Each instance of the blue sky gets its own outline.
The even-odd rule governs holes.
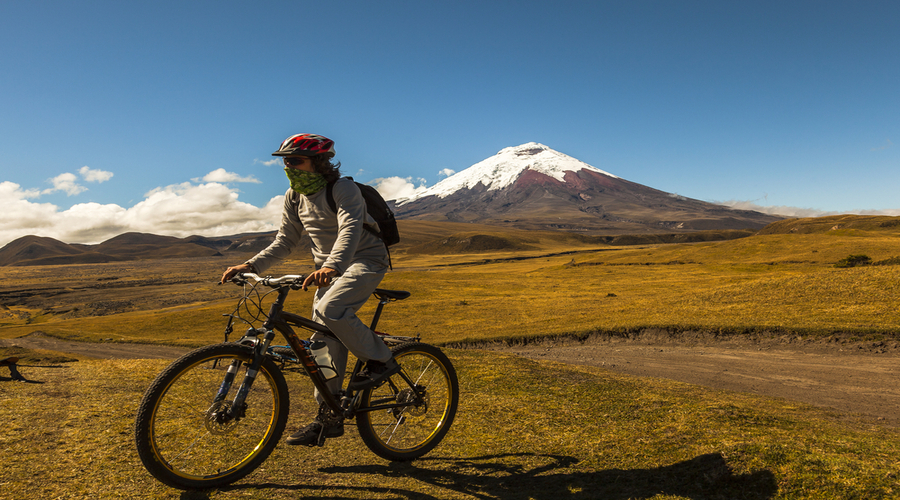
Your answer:
[[[334,138],[344,173],[361,181],[411,189],[438,182],[444,169],[459,171],[508,147],[535,141],[631,181],[692,198],[794,215],[854,212],[900,215],[900,64],[900,2],[721,2],[717,1],[543,2],[275,2],[73,2],[0,2],[0,212],[0,245],[29,233],[75,242],[98,242],[128,229],[182,236],[271,229],[279,218],[277,197],[288,185],[280,166],[265,163],[284,137],[304,131]]]

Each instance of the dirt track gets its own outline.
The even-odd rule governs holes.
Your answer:
[[[861,414],[883,425],[897,427],[900,423],[900,342],[853,342],[833,338],[805,341],[795,338],[755,338],[726,341],[706,339],[701,334],[690,338],[671,339],[660,335],[647,335],[638,339],[592,339],[585,342],[544,342],[522,346],[495,346],[489,348],[530,358],[593,366],[638,376],[670,379],[711,388],[772,396],[833,409],[845,415]]]
[[[35,349],[61,352],[83,357],[106,359],[174,359],[189,351],[189,349],[176,347],[141,344],[117,343],[100,343],[67,341],[46,335],[41,332],[35,332],[26,336],[13,339],[0,339],[0,347],[17,346],[28,349]]]
[[[531,358],[594,366],[638,376],[664,378],[719,389],[773,396],[834,409],[843,414],[862,414],[886,426],[900,426],[900,342],[852,342],[833,338],[805,341],[794,338],[742,338],[735,340],[713,340],[702,335],[684,336],[675,339],[663,333],[643,335],[637,338],[592,338],[585,342],[569,341],[545,341],[522,346],[491,345],[483,347]],[[102,343],[86,343],[61,340],[38,333],[16,339],[0,339],[0,347],[14,345],[30,349],[42,349],[98,358],[176,358],[188,349],[137,344]]]

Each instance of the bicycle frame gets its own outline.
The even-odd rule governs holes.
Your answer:
[[[409,461],[423,456],[440,443],[450,428],[458,408],[459,384],[452,362],[440,349],[412,337],[377,334],[388,345],[401,370],[370,388],[352,391],[343,386],[333,393],[327,388],[338,384],[327,381],[312,348],[312,339],[300,339],[308,331],[315,337],[334,334],[324,325],[283,309],[289,291],[300,289],[304,276],[261,277],[246,272],[231,281],[246,286],[235,310],[229,316],[224,343],[204,346],[184,355],[159,374],[144,394],[135,419],[135,444],[142,463],[153,476],[169,486],[184,489],[216,487],[234,482],[252,472],[273,452],[289,420],[291,385],[284,375],[285,366],[301,365],[321,396],[316,420],[322,424],[315,440],[308,433],[316,428],[302,428],[303,441],[287,443],[323,446],[328,436],[324,429],[354,418],[361,440],[374,454],[391,461]],[[373,331],[386,303],[410,297],[410,292],[378,289],[372,293],[380,302],[371,323]],[[235,323],[246,323],[248,330],[236,343],[228,340]],[[280,333],[289,345],[271,345]],[[358,374],[363,364],[358,357],[351,376]],[[212,404],[204,412],[201,406],[212,397]]]
[[[265,321],[261,327],[252,331],[257,332],[252,335],[245,335],[239,342],[250,340],[254,343],[255,353],[246,375],[231,407],[232,417],[240,418],[244,401],[254,381],[263,359],[271,343],[276,338],[275,331],[282,335],[297,356],[300,364],[308,375],[325,403],[336,415],[351,417],[357,412],[363,412],[407,406],[408,404],[389,404],[379,405],[368,408],[357,408],[359,393],[345,395],[339,400],[326,385],[326,381],[313,357],[306,348],[307,341],[301,340],[292,327],[293,326],[320,333],[336,338],[333,332],[326,326],[294,313],[284,311],[284,304],[289,293],[296,285],[285,284],[277,287],[277,297],[270,307]],[[391,296],[389,291],[378,290],[375,294],[379,302],[370,327],[374,331],[385,305],[392,300],[398,300],[406,296]],[[219,394],[228,394],[237,366],[230,368]],[[401,371],[398,375],[419,395],[415,382],[411,380]],[[363,363],[358,359],[356,365],[351,373],[351,377],[361,369]],[[397,338],[403,340],[417,340],[417,338]],[[264,331],[262,342],[257,336]],[[350,402],[345,406],[341,404],[345,399]],[[217,395],[216,402],[222,397]]]

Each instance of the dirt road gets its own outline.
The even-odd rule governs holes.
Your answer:
[[[107,342],[99,343],[61,340],[38,331],[23,337],[11,339],[0,339],[0,347],[18,346],[27,349],[34,349],[68,353],[76,356],[103,359],[174,359],[189,351],[189,349],[169,346]]]
[[[683,334],[677,337],[665,332],[650,332],[631,338],[594,337],[586,341],[542,341],[522,346],[490,345],[480,347],[530,358],[593,366],[637,376],[664,378],[719,389],[773,396],[833,409],[845,414],[862,414],[883,425],[900,427],[900,342],[865,342],[833,337],[805,341],[795,337],[738,337],[724,340],[701,334]],[[136,344],[71,342],[36,333],[16,339],[0,339],[0,346],[17,345],[24,348],[48,350],[98,358],[176,358],[188,350],[182,348]]]
[[[747,338],[735,340],[712,340],[701,334],[674,339],[664,335],[648,334],[635,339],[594,338],[585,342],[569,341],[543,342],[522,346],[494,346],[489,348],[530,358],[593,366],[638,376],[664,378],[718,389],[772,396],[837,410],[843,414],[862,414],[881,424],[894,427],[900,426],[900,342],[866,342],[835,338],[804,340],[795,337]]]

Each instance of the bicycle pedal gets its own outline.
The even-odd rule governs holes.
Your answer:
[[[320,447],[324,446],[325,440],[326,442],[325,429],[325,425],[321,425],[318,436],[315,443],[318,447]]]

